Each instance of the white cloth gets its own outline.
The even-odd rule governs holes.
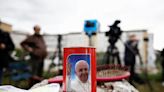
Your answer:
[[[43,85],[45,86],[41,85],[43,86],[38,86],[32,89],[28,90],[21,89],[13,86],[12,85],[8,85],[0,86],[0,92],[60,92],[60,85],[56,83],[50,83],[52,84]]]
[[[28,92],[60,92],[60,85],[56,83],[53,83],[49,84],[35,88],[28,90]]]
[[[48,79],[47,81],[46,79],[32,86],[30,89],[32,89],[43,86],[48,85]]]
[[[135,88],[130,84],[130,83],[125,80],[121,81],[119,81],[106,83],[106,85],[107,85],[111,84],[114,88],[112,92],[140,92]]]
[[[2,85],[4,86],[0,86],[0,92],[30,92],[27,90],[21,89],[13,86],[11,85]]]

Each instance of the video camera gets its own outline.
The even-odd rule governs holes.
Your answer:
[[[109,26],[110,28],[110,30],[104,34],[109,37],[109,40],[108,40],[112,46],[113,45],[117,42],[117,41],[121,35],[122,33],[121,28],[120,30],[120,26],[119,28],[118,25],[121,21],[120,20],[116,20],[113,25]]]

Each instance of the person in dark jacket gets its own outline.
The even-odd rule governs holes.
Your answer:
[[[44,60],[46,57],[47,56],[46,45],[42,35],[40,35],[40,27],[37,25],[35,25],[34,28],[34,34],[30,36],[28,36],[25,40],[21,42],[21,46],[25,49],[24,50],[29,52],[31,59],[30,57],[30,61],[32,69],[32,73],[33,77],[42,77],[44,62]]]
[[[139,75],[135,73],[135,69],[136,59],[137,54],[138,55],[140,59],[140,63],[142,64],[141,56],[139,52],[138,45],[138,38],[137,40],[136,35],[132,34],[134,35],[130,35],[129,38],[130,39],[126,42],[125,47],[125,51],[124,56],[125,54],[124,59],[125,65],[129,67],[130,73],[131,74],[129,80],[130,83],[133,84],[132,82],[133,80],[139,83],[144,83],[144,81],[138,76]]]
[[[13,60],[11,56],[10,55],[11,51],[13,51],[15,47],[13,42],[8,32],[6,32],[1,29],[0,30],[0,63],[1,61],[0,68],[0,86],[2,82],[3,68],[7,68],[9,64],[9,62]]]
[[[164,47],[162,51],[161,52],[162,61],[161,59],[162,70],[162,86],[164,86]]]

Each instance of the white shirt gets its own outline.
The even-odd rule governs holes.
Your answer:
[[[86,83],[82,83],[78,78],[77,76],[73,81],[72,79],[71,85],[71,89],[75,92],[91,92],[91,84],[89,80],[88,79]]]

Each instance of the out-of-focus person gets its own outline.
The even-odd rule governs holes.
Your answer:
[[[139,52],[138,45],[138,40],[135,34],[133,34],[129,36],[129,38],[126,43],[125,46],[124,61],[126,66],[128,66],[130,70],[130,75],[131,73],[129,80],[130,83],[133,84],[132,82],[133,80],[137,82],[142,84],[143,83],[145,82],[140,78],[138,74],[135,73],[135,69],[136,59],[137,54],[138,55],[140,59],[140,63],[142,64],[143,63],[141,59],[141,56]]]
[[[3,73],[3,68],[7,68],[9,64],[9,62],[11,62],[13,60],[11,56],[10,55],[12,51],[13,51],[15,47],[13,42],[11,38],[9,33],[4,31],[1,29],[0,30],[0,64],[1,62],[0,67],[0,84],[1,86]],[[1,21],[0,24],[1,26]]]
[[[47,54],[46,45],[42,35],[41,36],[40,31],[41,29],[39,25],[35,25],[34,28],[34,34],[30,36],[28,36],[25,40],[21,42],[21,45],[25,51],[29,52],[30,56],[30,60],[32,71],[32,76],[35,78],[41,78],[43,73],[44,59],[46,58]],[[34,84],[33,82],[32,84]]]
[[[164,47],[162,51],[161,52],[162,61],[161,59],[162,70],[162,86],[164,86]]]

